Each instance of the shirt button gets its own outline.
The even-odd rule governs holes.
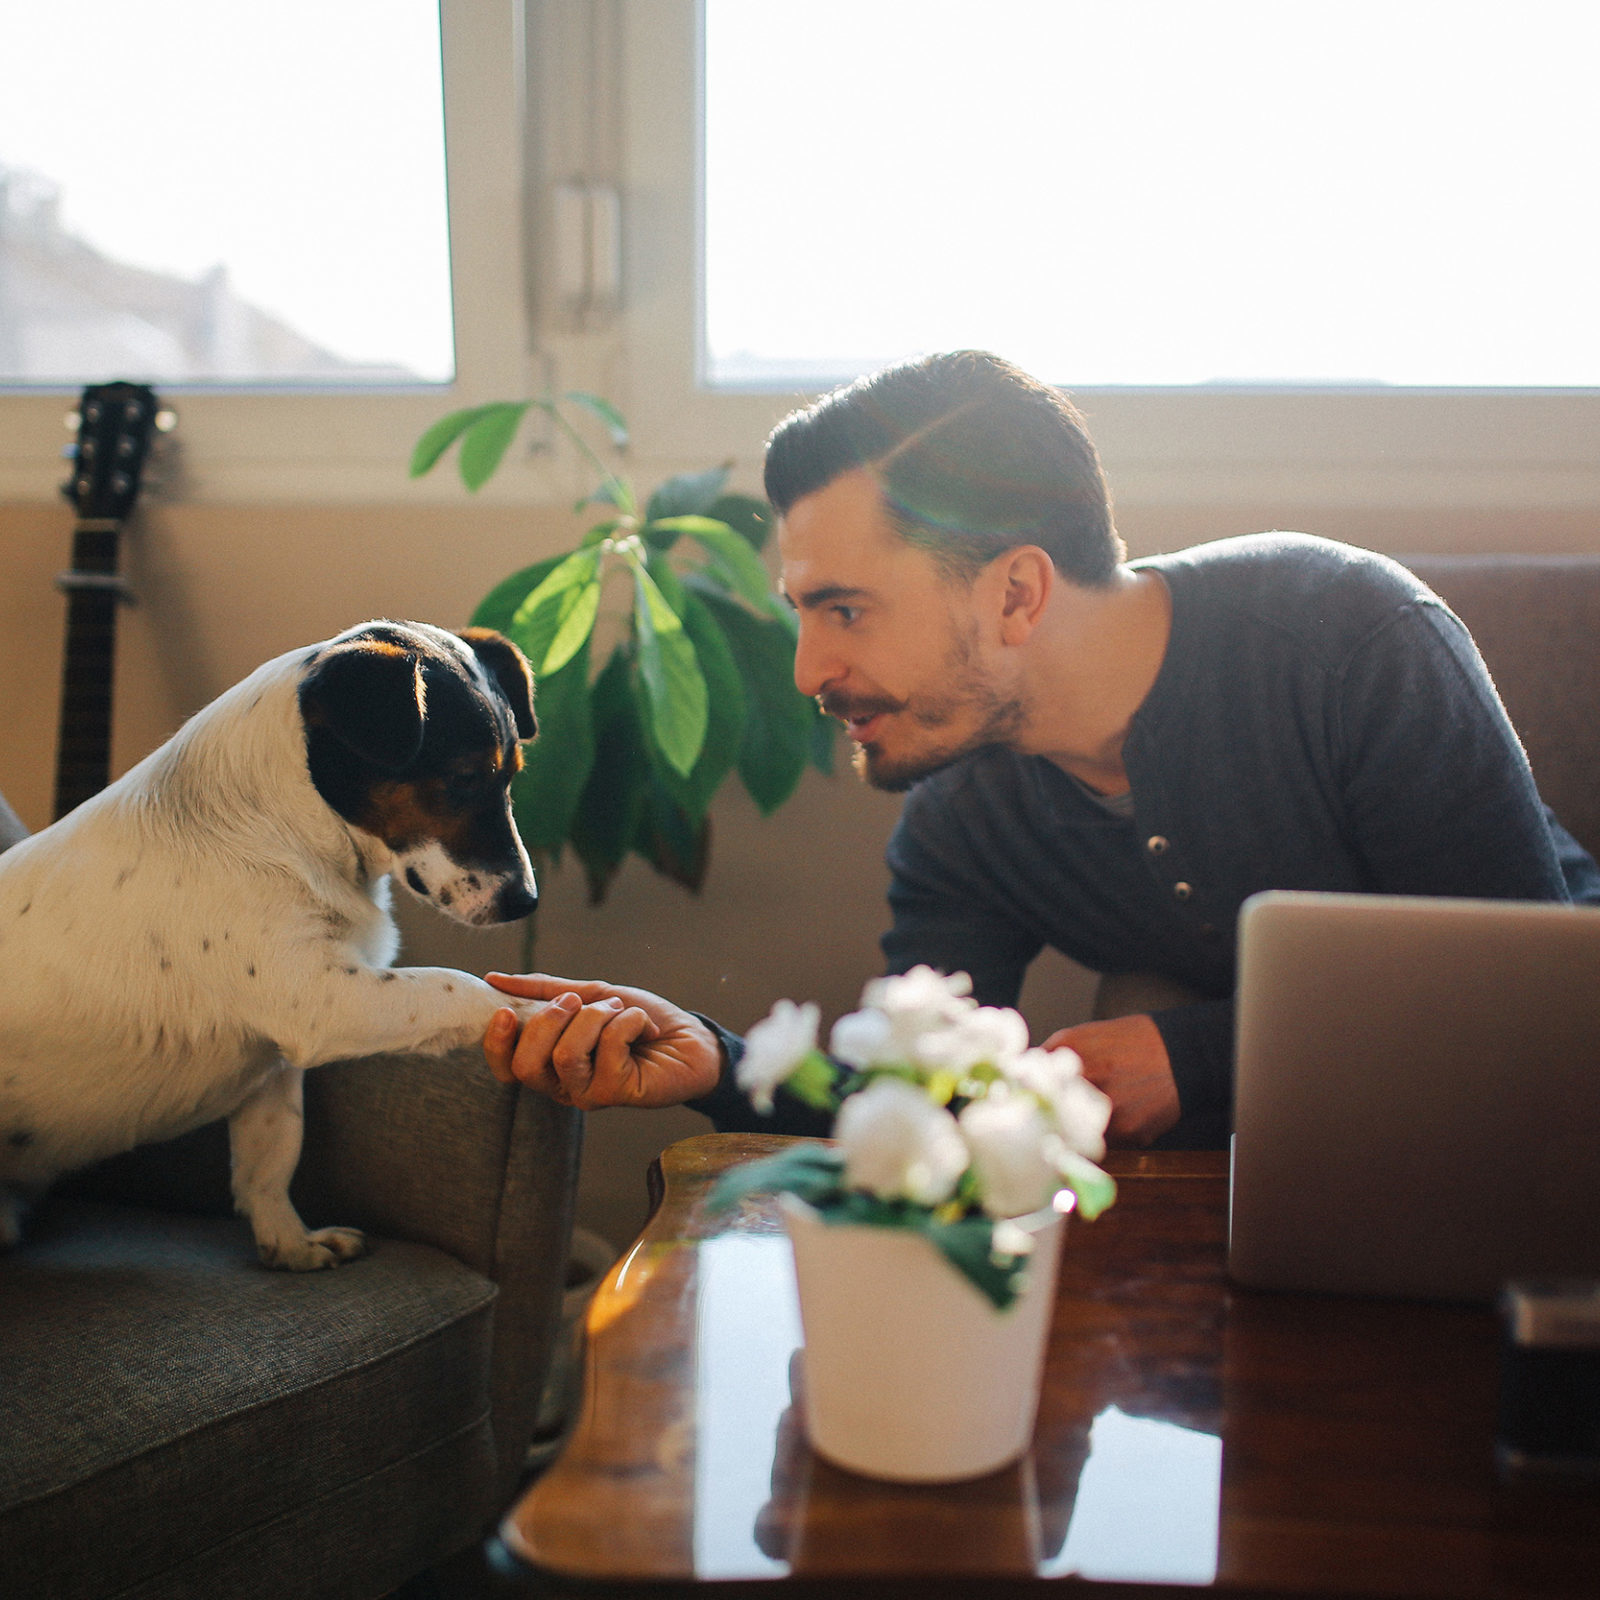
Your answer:
[[[1165,852],[1169,846],[1169,842],[1164,836],[1156,835],[1150,837],[1146,843],[1146,850],[1153,855],[1159,855]]]
[[[1180,881],[1174,885],[1173,891],[1176,899],[1180,901],[1186,901],[1190,899],[1192,894],[1192,887],[1188,882]]]

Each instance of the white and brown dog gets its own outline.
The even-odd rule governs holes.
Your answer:
[[[389,876],[466,924],[498,923],[526,916],[537,903],[533,874],[510,814],[508,787],[535,728],[531,675],[522,654],[498,634],[378,621],[271,661],[205,708],[140,765],[60,821],[0,855],[0,1244],[16,1243],[23,1207],[63,1171],[228,1116],[234,1196],[266,1264],[300,1271],[334,1265],[363,1252],[362,1234],[346,1227],[307,1231],[287,1195],[301,1147],[302,1073],[330,1061],[383,1052],[439,1053],[476,1041],[507,998],[471,975],[439,968],[391,968],[399,940],[389,910]]]

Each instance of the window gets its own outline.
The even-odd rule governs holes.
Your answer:
[[[1600,192],[1600,8],[1573,0],[1529,0],[1516,8],[1451,0],[1170,0],[809,0],[801,27],[792,0],[705,0],[705,372],[712,385],[848,376],[905,355],[972,345],[1004,351],[1039,376],[1074,387],[1217,384],[1572,387],[1600,385],[1600,320],[1592,312],[1600,245],[1590,197]]]
[[[113,371],[145,381],[373,385],[450,381],[453,366],[438,3],[430,0],[281,0],[267,8],[172,0],[151,8],[110,0],[0,0],[0,383],[83,384]]]
[[[243,387],[238,381],[161,379],[156,387],[178,412],[185,500],[414,503],[455,493],[446,474],[411,484],[405,472],[410,445],[448,407],[526,392],[531,387],[523,227],[523,8],[511,0],[325,0],[303,6],[305,40],[326,40],[333,55],[355,54],[351,82],[389,48],[340,33],[344,15],[368,17],[367,32],[382,32],[404,12],[432,21],[443,56],[443,106],[449,173],[449,299],[437,291],[438,244],[416,245],[431,261],[432,303],[443,311],[414,319],[428,342],[407,352],[350,332],[371,301],[381,306],[406,263],[368,260],[358,277],[359,294],[327,321],[273,295],[241,266],[227,275],[240,301],[274,315],[348,366],[336,377],[307,373]],[[63,419],[80,384],[64,377],[0,392],[0,498],[27,501],[55,499]],[[189,10],[183,0],[116,8],[145,25],[167,52],[189,60],[195,77],[217,76],[212,62],[187,56],[182,33],[167,24]],[[375,156],[343,197],[354,215],[393,208]],[[352,112],[344,92],[328,121],[281,90],[281,103],[263,116],[275,126],[295,120],[338,132]],[[439,240],[437,155],[405,180],[433,213],[429,237]],[[143,166],[113,147],[107,168],[136,201],[148,179]],[[417,32],[409,49],[410,69],[397,59],[369,81],[393,85],[408,70],[420,78],[426,50]],[[136,80],[127,91],[125,118],[136,122],[149,91]],[[212,6],[197,11],[271,17],[278,7]],[[434,57],[428,110],[415,125],[439,117],[438,60]],[[155,262],[158,269],[192,280],[194,257]],[[189,196],[190,209],[223,215],[216,193]],[[23,0],[0,0],[0,27],[12,29]],[[56,26],[73,5],[35,7],[44,25]],[[320,219],[314,228],[323,264],[336,248]],[[444,316],[454,321],[454,382],[447,391],[451,357]],[[263,212],[282,232],[295,226],[263,201]],[[497,498],[515,490],[508,475],[485,494]],[[98,370],[94,379],[141,375],[135,370]],[[64,191],[62,222],[80,227]],[[205,113],[197,110],[193,140],[205,138]]]

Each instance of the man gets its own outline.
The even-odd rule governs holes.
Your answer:
[[[1026,966],[1046,942],[1099,973],[1155,975],[1182,1001],[1061,1030],[1045,1043],[1078,1051],[1087,1076],[1112,1098],[1112,1142],[1192,1147],[1225,1143],[1230,1112],[1236,919],[1245,897],[1267,887],[1600,902],[1600,871],[1541,804],[1523,753],[1467,631],[1429,590],[1393,561],[1294,534],[1251,536],[1127,563],[1094,447],[1066,398],[992,355],[965,351],[896,367],[843,388],[783,422],[769,441],[765,485],[778,514],[783,589],[799,614],[796,684],[846,724],[867,781],[910,793],[888,848],[893,926],[883,941],[889,969],[967,970],[983,1003],[1014,1004]],[[515,1039],[504,1017],[485,1042],[492,1067],[583,1104],[694,1102],[722,1125],[818,1132],[797,1105],[762,1123],[727,1079],[737,1042],[653,996],[548,980],[498,980],[508,992],[562,1000]]]

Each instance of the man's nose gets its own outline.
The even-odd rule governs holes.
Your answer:
[[[816,637],[816,631],[807,625],[807,619],[802,617],[799,628],[794,664],[794,681],[800,693],[808,697],[814,697],[824,692],[840,675],[838,665],[821,646]]]

